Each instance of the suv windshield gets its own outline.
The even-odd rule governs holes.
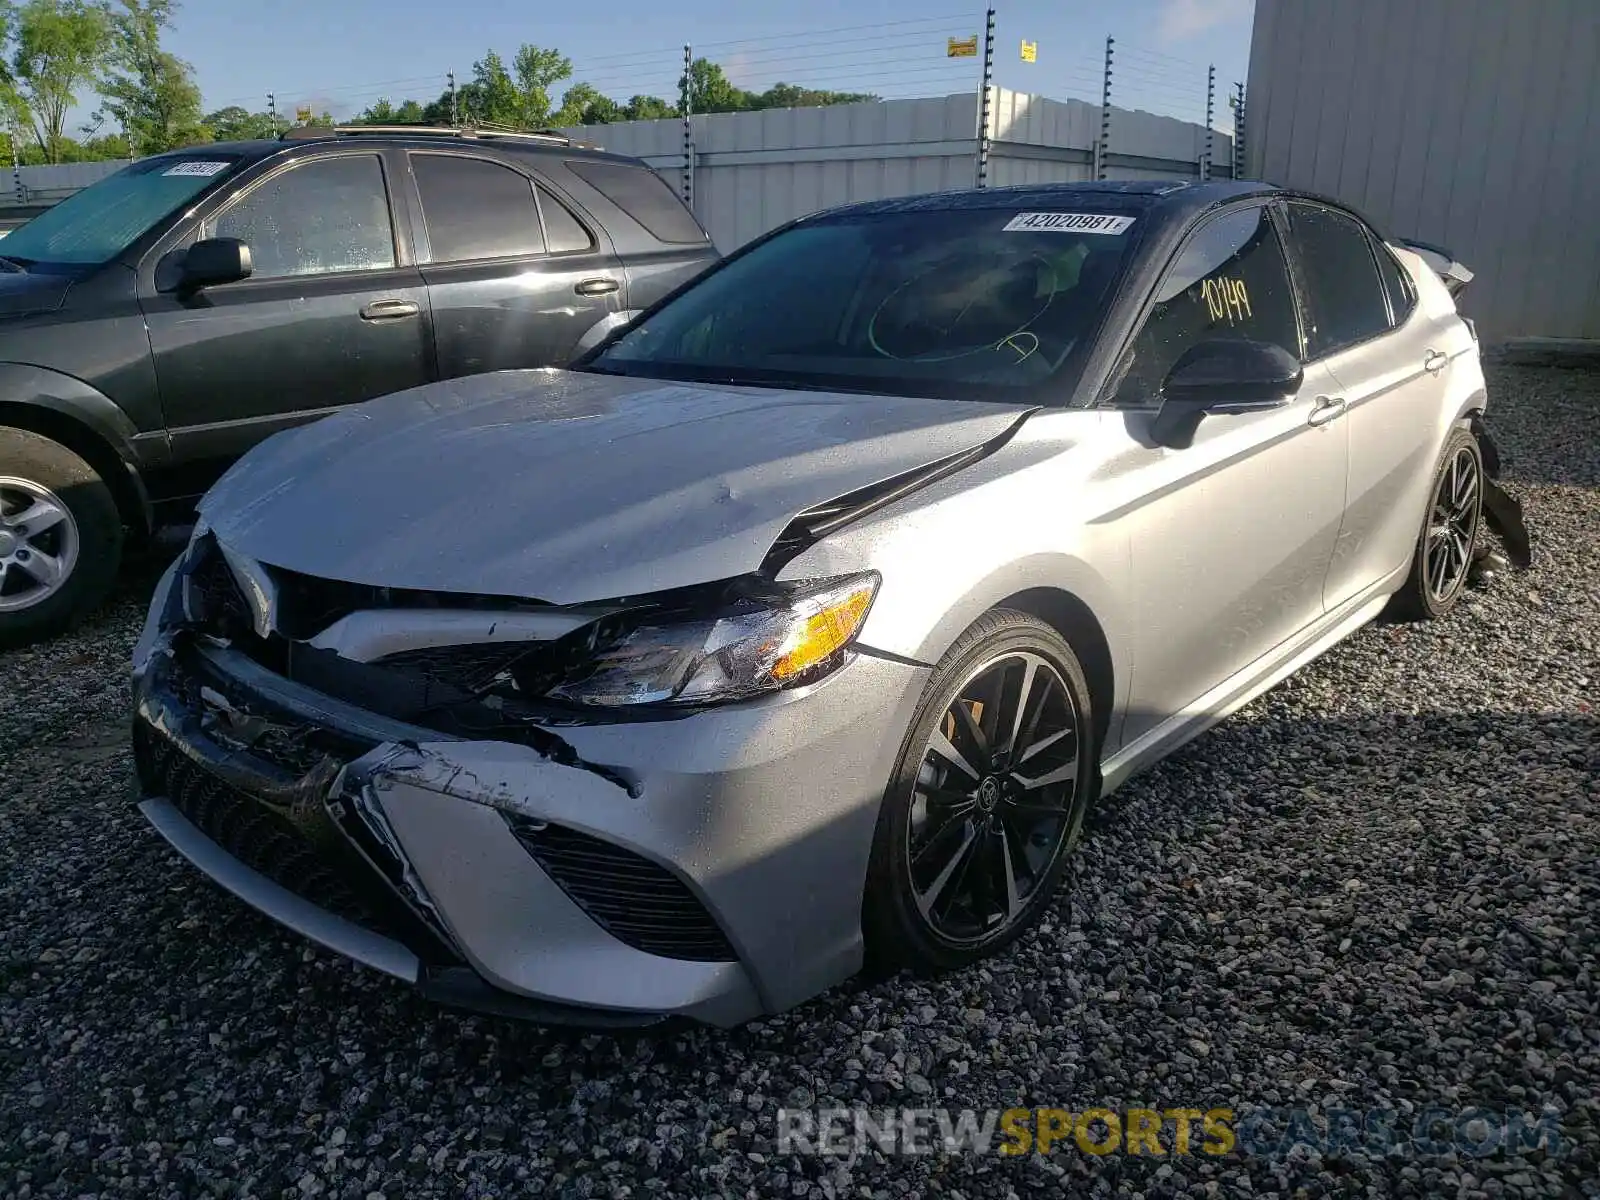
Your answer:
[[[71,267],[102,264],[114,258],[164,218],[179,209],[210,184],[238,167],[237,156],[214,154],[164,157],[141,160],[66,198],[0,240],[0,256],[28,268]]]
[[[1021,392],[1048,384],[1065,387],[1124,268],[1131,218],[1108,215],[1027,213],[998,209],[842,213],[795,226],[731,259],[582,363],[581,370],[658,378],[1015,401]]]

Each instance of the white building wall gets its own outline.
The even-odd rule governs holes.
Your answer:
[[[793,218],[849,202],[970,187],[976,183],[977,95],[972,93],[933,98],[691,117],[694,163],[692,205],[720,249],[728,251]],[[989,185],[1092,179],[1093,146],[1101,127],[1099,106],[1077,101],[1060,102],[998,88],[991,92]],[[1195,177],[1206,140],[1202,126],[1113,107],[1109,177]],[[684,153],[682,120],[672,119],[575,128],[564,132],[612,151],[643,157],[676,187],[681,186]],[[1231,162],[1231,142],[1218,132],[1214,152],[1216,161]]]
[[[1478,275],[1463,297],[1463,307],[1494,341],[1525,336],[1600,337],[1600,0],[1261,0],[1256,1],[1247,98],[1245,148],[1249,175],[1331,195],[1359,207],[1389,232],[1447,246]]]

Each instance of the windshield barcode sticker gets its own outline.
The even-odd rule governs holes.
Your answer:
[[[174,165],[163,172],[163,176],[196,176],[207,177],[212,176],[226,169],[229,164],[224,161],[188,161]]]
[[[1003,231],[1040,232],[1069,232],[1120,235],[1134,223],[1135,218],[1115,215],[1053,212],[1030,212],[1017,214],[1003,227]]]

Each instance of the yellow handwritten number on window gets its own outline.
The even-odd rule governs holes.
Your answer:
[[[1253,316],[1246,285],[1242,279],[1208,278],[1201,283],[1202,298],[1207,307],[1210,318],[1213,322],[1225,322],[1231,326]]]

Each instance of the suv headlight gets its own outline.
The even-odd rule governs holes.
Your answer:
[[[742,606],[710,617],[640,623],[598,649],[583,667],[544,693],[549,697],[576,704],[615,706],[642,704],[704,704],[743,699],[816,680],[841,666],[849,658],[849,647],[865,621],[880,580],[875,573],[828,581],[796,593],[761,601],[748,601]]]

